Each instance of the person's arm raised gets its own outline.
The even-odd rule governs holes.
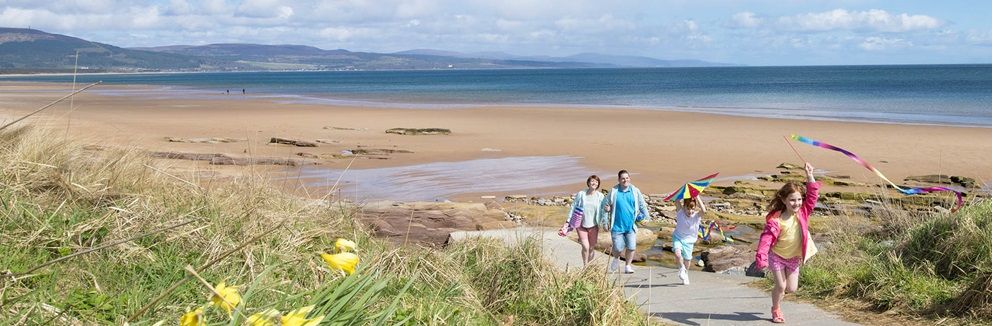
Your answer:
[[[807,162],[804,167],[807,174],[807,180],[805,197],[801,209],[802,213],[800,216],[807,219],[812,212],[818,200],[819,184],[815,179],[813,175],[814,167]]]

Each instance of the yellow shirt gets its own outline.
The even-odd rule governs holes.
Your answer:
[[[797,257],[802,255],[802,238],[801,234],[802,230],[800,225],[796,216],[793,216],[787,219],[779,219],[780,232],[776,243],[772,248],[773,252],[783,258],[787,259]]]

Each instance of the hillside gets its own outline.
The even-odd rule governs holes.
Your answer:
[[[664,67],[691,67],[728,65],[695,60],[664,60],[647,57],[606,55],[587,53],[564,57],[538,56],[519,56],[496,52],[463,53],[437,50],[414,50],[391,53],[357,52],[343,49],[327,50],[304,45],[221,44],[195,45],[175,45],[134,48],[123,48],[64,35],[48,33],[34,29],[0,28],[0,73],[33,73],[68,72],[74,69],[77,50],[79,54],[78,66],[82,72],[196,71],[295,70],[385,70],[566,68]]]
[[[201,46],[171,46],[139,48],[145,50],[173,54],[205,57],[239,63],[262,69],[276,69],[281,66],[288,69],[329,70],[356,69],[365,70],[400,69],[445,69],[449,68],[470,69],[503,68],[567,68],[604,67],[598,64],[571,62],[555,62],[512,59],[472,58],[439,54],[403,53],[390,54],[366,52],[355,52],[342,49],[325,50],[310,46],[294,45],[224,44],[210,44]]]
[[[691,59],[673,60],[667,60],[641,56],[612,55],[593,53],[582,53],[563,57],[547,56],[522,56],[499,52],[480,52],[466,53],[429,49],[416,49],[393,53],[405,55],[433,55],[466,58],[477,58],[503,60],[516,60],[540,62],[566,62],[581,63],[600,66],[639,68],[674,67],[699,67],[734,66],[734,64],[711,62]]]
[[[68,36],[48,33],[31,29],[0,28],[0,71],[35,71],[40,72],[72,70],[75,63],[75,53],[79,53],[79,65],[82,70],[95,71],[128,71],[186,69],[196,69],[210,67],[211,61],[204,58],[127,49]]]

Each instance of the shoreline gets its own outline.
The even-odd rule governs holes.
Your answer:
[[[524,101],[514,102],[507,99],[474,102],[460,98],[421,98],[405,97],[386,92],[381,96],[350,97],[330,94],[299,93],[283,92],[277,89],[263,87],[259,93],[257,88],[247,95],[248,99],[272,100],[281,104],[360,107],[372,109],[395,109],[440,110],[490,108],[522,108],[573,109],[646,110],[697,113],[756,118],[884,124],[984,128],[992,129],[992,117],[908,112],[878,112],[858,110],[843,106],[830,108],[806,107],[797,104],[773,106],[754,103],[739,106],[715,104],[711,105],[689,105],[678,103],[603,103],[596,104],[547,101],[528,102]],[[139,81],[132,83],[126,80],[104,81],[102,89],[118,87],[132,90],[136,88],[149,91],[150,96],[182,96],[182,92],[199,94],[199,99],[210,100],[229,99],[235,95],[223,91],[231,89],[232,85],[201,85],[177,83],[143,84]],[[258,73],[307,73],[312,71],[224,71],[220,72],[209,72],[99,73],[102,75],[138,76],[159,74],[178,75]],[[69,81],[47,81],[13,80],[0,76],[0,88],[5,85],[30,84],[46,85],[69,84]],[[20,77],[68,77],[72,74],[43,74],[39,75],[26,75]],[[244,85],[234,85],[232,89],[247,88]],[[382,72],[403,72],[408,70],[390,70]],[[316,71],[331,73],[348,71]]]
[[[611,175],[620,169],[631,170],[635,183],[646,193],[667,193],[686,181],[718,171],[724,176],[740,176],[775,172],[775,165],[798,160],[781,138],[794,133],[831,143],[859,154],[897,182],[910,175],[943,174],[968,176],[980,180],[992,180],[992,141],[992,132],[988,128],[777,119],[657,110],[529,106],[521,107],[481,107],[426,110],[304,104],[283,104],[270,98],[206,99],[163,99],[124,95],[99,95],[88,92],[75,96],[76,109],[69,113],[65,102],[29,120],[37,125],[64,129],[68,122],[73,139],[117,146],[134,146],[149,150],[200,153],[223,153],[235,156],[294,158],[313,156],[319,169],[344,169],[351,159],[334,156],[354,149],[383,149],[409,151],[356,160],[350,169],[372,169],[409,166],[437,162],[464,162],[478,159],[568,155],[579,158],[574,182],[537,189],[567,193],[577,191],[588,174],[601,174],[604,189],[615,183]],[[48,92],[29,92],[40,85],[0,82],[0,115],[10,117],[29,112],[53,100]],[[868,184],[879,184],[876,176],[840,154],[799,144],[797,148],[818,167]],[[395,128],[451,128],[452,135],[408,136],[383,133],[384,129]],[[286,137],[310,141],[324,139],[334,143],[320,143],[318,148],[268,144],[270,137]],[[186,143],[165,141],[169,138],[224,137],[243,140],[226,143]],[[194,164],[195,168],[222,172],[241,167]],[[264,167],[259,170],[280,171],[291,176],[294,168]],[[490,195],[521,194],[527,191],[508,190]],[[451,199],[464,200],[472,197],[453,195]],[[127,89],[142,88],[131,84]]]

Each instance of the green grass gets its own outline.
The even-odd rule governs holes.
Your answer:
[[[830,246],[803,268],[800,281],[802,288],[801,294],[813,299],[851,298],[861,301],[878,311],[898,313],[921,318],[961,324],[984,323],[992,316],[992,281],[989,271],[992,260],[992,201],[973,203],[952,214],[911,214],[890,210],[867,222],[852,218],[835,222],[832,226]]]
[[[599,272],[561,272],[546,262],[533,242],[511,249],[495,241],[475,240],[453,245],[443,250],[394,246],[371,237],[351,216],[353,209],[343,203],[297,199],[270,187],[264,179],[249,174],[228,182],[200,183],[193,174],[164,175],[168,169],[134,149],[90,151],[45,131],[22,129],[0,133],[0,260],[0,274],[4,274],[0,290],[0,324],[121,324],[134,315],[132,325],[175,324],[183,313],[206,304],[210,291],[184,270],[188,265],[198,269],[198,275],[213,285],[223,280],[238,286],[244,299],[231,320],[222,310],[207,307],[204,316],[210,324],[240,325],[246,317],[270,308],[285,312],[308,305],[317,306],[309,316],[326,315],[323,325],[382,325],[386,324],[475,325],[523,324],[528,325],[636,325],[650,322],[624,299],[622,291]],[[329,270],[317,254],[331,251],[336,238],[356,240],[361,261],[358,272],[345,278]],[[130,238],[134,239],[24,273],[46,262]],[[138,312],[161,295],[163,299],[142,314]]]

